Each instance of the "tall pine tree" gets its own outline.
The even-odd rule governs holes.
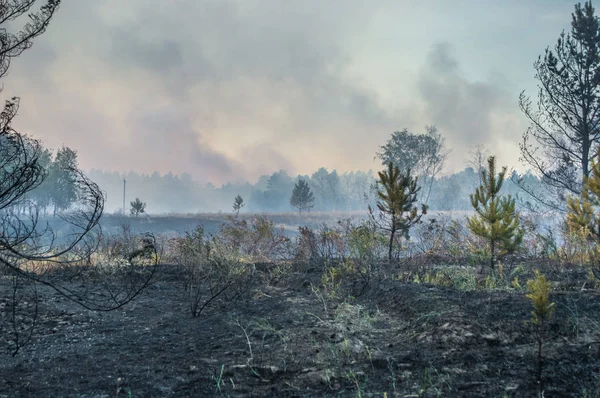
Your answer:
[[[66,210],[70,208],[73,203],[77,201],[77,188],[76,183],[78,165],[77,156],[77,152],[68,147],[62,147],[57,152],[54,159],[49,168],[49,172],[48,181],[51,185],[51,196],[54,207],[54,216],[60,210]]]
[[[540,56],[534,65],[539,88],[536,108],[532,104],[532,100],[522,92],[519,101],[521,109],[532,125],[524,135],[521,145],[522,158],[535,172],[540,174],[546,190],[538,191],[525,184],[519,184],[541,202],[556,208],[563,209],[567,194],[580,196],[582,187],[582,176],[589,177],[592,158],[600,142],[600,22],[590,0],[583,5],[577,4],[573,13],[570,33],[562,32],[553,49],[546,49],[544,56]]]

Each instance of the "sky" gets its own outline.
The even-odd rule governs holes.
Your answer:
[[[426,125],[435,125],[446,140],[449,153],[445,173],[463,170],[475,145],[486,145],[502,164],[524,170],[519,161],[518,143],[528,125],[517,104],[521,90],[536,98],[534,62],[548,46],[554,46],[562,29],[569,29],[575,2],[551,0],[235,0],[64,0],[46,33],[38,38],[31,49],[13,61],[1,95],[21,97],[21,109],[13,127],[39,139],[52,150],[65,145],[78,151],[80,168],[118,171],[190,173],[196,181],[216,183],[254,181],[261,175],[284,169],[291,175],[310,174],[321,167],[343,171],[381,168],[374,154],[393,132],[406,128],[413,133],[424,133]]]

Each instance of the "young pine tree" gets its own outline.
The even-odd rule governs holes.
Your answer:
[[[141,214],[145,213],[146,205],[146,203],[141,201],[138,197],[134,201],[130,202],[130,213],[136,217],[138,217],[140,213]]]
[[[245,204],[243,198],[239,194],[234,198],[233,210],[236,215],[240,213],[241,208],[245,206]]]
[[[423,204],[419,215],[418,208],[414,205],[417,201],[417,195],[420,189],[417,184],[418,182],[418,177],[412,177],[409,169],[405,174],[401,173],[400,169],[389,162],[387,170],[379,172],[378,188],[377,193],[379,198],[377,205],[379,212],[379,218],[375,217],[373,209],[369,206],[369,211],[372,218],[379,228],[389,233],[388,261],[392,262],[393,245],[396,234],[400,233],[405,239],[409,239],[409,231],[412,226],[420,221],[421,217],[427,212],[427,206]]]
[[[597,161],[592,161],[590,176],[584,179],[581,197],[571,196],[567,199],[567,223],[569,232],[580,236],[595,245],[596,250],[591,253],[591,261],[597,262],[599,253],[600,233],[600,214],[595,211],[595,207],[600,206],[600,152],[597,153]],[[597,266],[592,266],[593,275],[600,279],[600,271]]]
[[[293,207],[297,208],[300,214],[301,214],[303,210],[307,210],[311,209],[314,205],[314,196],[308,184],[305,180],[300,179],[295,185],[290,199],[290,203]]]
[[[490,256],[490,267],[493,272],[497,261],[518,249],[522,242],[524,231],[520,224],[519,214],[515,210],[515,201],[510,195],[506,196],[499,195],[506,173],[506,167],[502,168],[501,172],[496,175],[495,157],[488,157],[488,169],[482,171],[481,176],[482,184],[477,188],[475,193],[470,195],[471,202],[476,214],[467,218],[469,229],[476,235],[488,241]]]
[[[529,293],[525,296],[531,301],[533,309],[530,314],[532,314],[531,323],[534,327],[535,335],[538,343],[537,366],[537,375],[538,383],[542,383],[543,357],[543,344],[547,327],[553,315],[555,308],[555,303],[549,301],[549,297],[551,290],[551,283],[547,281],[544,275],[535,269],[535,279],[527,281],[527,288]]]

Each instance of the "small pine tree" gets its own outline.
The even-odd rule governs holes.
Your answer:
[[[597,161],[592,161],[591,169],[589,178],[584,178],[583,189],[580,197],[570,196],[567,200],[567,216],[566,220],[569,233],[579,236],[596,245],[595,250],[590,253],[592,262],[597,262],[599,253],[598,248],[598,243],[600,243],[600,214],[595,211],[595,207],[600,205],[600,151],[597,154]],[[592,266],[592,270],[596,278],[600,278],[600,272],[596,266]]]
[[[544,335],[547,324],[551,319],[555,309],[555,303],[549,301],[549,296],[551,289],[551,283],[547,281],[544,275],[535,269],[535,279],[527,281],[527,288],[529,292],[526,296],[531,302],[533,307],[531,322],[535,329],[535,333],[538,345],[537,366],[537,372],[538,382],[542,382],[543,356],[543,347]]]
[[[242,207],[246,206],[245,205],[243,198],[239,194],[234,198],[233,211],[237,214],[238,214]]]
[[[410,170],[403,174],[398,167],[394,166],[392,162],[388,162],[388,169],[378,173],[379,179],[377,183],[378,187],[377,192],[379,199],[376,206],[379,210],[379,216],[375,217],[373,209],[369,206],[369,212],[373,221],[376,223],[379,228],[389,233],[388,261],[392,262],[393,245],[396,234],[400,233],[405,239],[409,239],[409,231],[412,226],[420,221],[421,217],[427,212],[427,206],[423,204],[419,215],[418,208],[414,205],[417,201],[417,194],[421,188],[418,185],[418,177],[412,177]]]
[[[515,201],[510,195],[504,196],[499,195],[506,173],[506,167],[503,167],[501,172],[496,175],[495,157],[488,157],[488,169],[481,172],[482,184],[476,190],[475,194],[470,195],[471,202],[476,214],[467,218],[469,229],[476,235],[488,241],[490,254],[490,268],[494,272],[495,264],[505,256],[516,251],[522,243],[524,231],[520,224],[519,214],[515,210]]]
[[[314,205],[314,196],[308,184],[305,180],[300,179],[295,185],[290,199],[290,203],[293,207],[297,208],[300,214],[301,214],[303,210],[307,210],[311,209]]]
[[[130,202],[130,214],[136,216],[134,217],[138,217],[140,213],[141,214],[145,213],[146,205],[146,203],[141,201],[138,197],[134,201]]]

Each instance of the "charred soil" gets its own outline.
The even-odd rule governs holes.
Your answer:
[[[321,300],[311,288],[320,280],[319,272],[290,274],[275,283],[255,285],[249,296],[237,302],[210,306],[198,317],[191,317],[187,297],[180,281],[164,267],[160,279],[131,304],[113,312],[95,312],[84,310],[48,289],[40,288],[41,306],[36,331],[30,344],[14,358],[9,353],[8,302],[0,297],[0,328],[6,349],[0,357],[0,397],[166,397],[170,396],[221,397],[269,396],[278,397],[407,397],[454,396],[532,397],[539,393],[536,371],[537,344],[530,325],[531,305],[522,293],[510,289],[462,292],[449,288],[418,283],[404,283],[390,279],[373,281],[359,298]],[[550,325],[544,355],[543,387],[545,396],[600,396],[600,297],[595,290],[557,291],[551,297],[556,304],[556,312]]]

